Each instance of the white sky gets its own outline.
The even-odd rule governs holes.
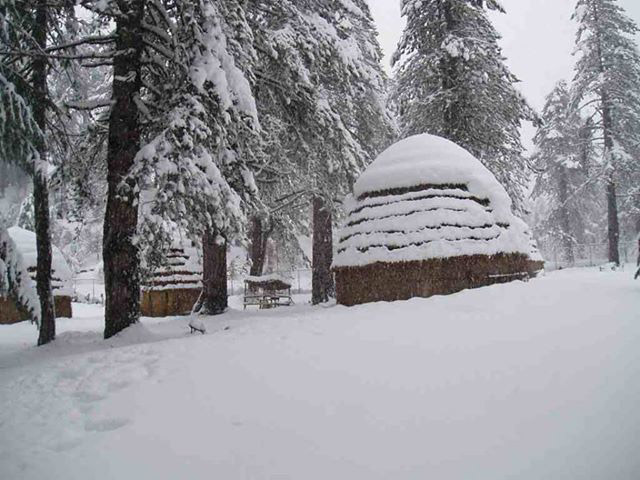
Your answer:
[[[503,37],[501,44],[509,66],[522,82],[519,87],[532,106],[538,110],[542,108],[545,97],[559,79],[571,80],[574,60],[572,54],[575,31],[575,23],[570,19],[576,0],[501,0],[508,14],[491,14],[494,24]],[[400,0],[368,0],[378,27],[380,41],[386,56],[384,65],[390,70],[389,64],[390,58],[402,33],[404,22],[400,15]],[[640,23],[640,0],[619,0],[619,3],[636,22]],[[524,144],[530,148],[534,129],[528,125],[523,130]]]

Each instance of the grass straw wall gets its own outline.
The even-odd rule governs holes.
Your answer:
[[[0,297],[0,324],[13,324],[30,319],[28,313],[19,309],[13,300],[4,297]],[[54,295],[54,303],[56,318],[72,318],[72,301],[71,297],[66,295],[60,296]]]
[[[429,297],[433,295],[443,295],[455,293],[468,288],[474,288],[517,280],[526,280],[535,276],[542,268],[541,262],[532,262],[528,256],[520,254],[498,254],[492,256],[480,255],[466,256],[418,261],[390,263],[379,262],[365,266],[341,268],[335,269],[337,302],[342,305],[351,306],[368,302],[405,300],[415,297]]]
[[[187,246],[175,245],[168,252],[166,257],[167,265],[155,271],[150,278],[143,286],[141,298],[141,315],[151,317],[159,317],[189,314],[199,297],[202,290],[202,267],[194,248]]]
[[[200,295],[201,289],[186,288],[182,289],[178,288],[172,288],[165,290],[144,290],[142,294],[141,303],[141,315],[151,317],[160,317],[189,314]]]

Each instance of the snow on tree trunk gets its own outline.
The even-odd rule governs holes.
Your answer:
[[[44,345],[55,339],[56,328],[55,323],[55,311],[51,278],[52,253],[47,182],[43,174],[37,174],[34,178],[34,207],[35,213],[37,258],[36,271],[36,285],[40,303],[41,316],[38,345]]]
[[[141,89],[141,65],[144,0],[121,1],[117,3],[123,14],[116,20],[116,49],[119,53],[113,59],[113,105],[109,121],[109,132],[107,156],[107,176],[108,186],[107,203],[104,226],[103,251],[106,301],[105,308],[105,326],[104,337],[109,338],[137,321],[139,317],[140,289],[138,248],[135,237],[138,220],[138,183],[128,175],[140,146],[140,127],[137,99]]]
[[[197,313],[205,315],[215,315],[223,313],[228,308],[227,275],[227,245],[226,241],[222,236],[215,233],[208,232],[204,234],[203,243],[203,289],[199,304],[195,309]]]
[[[48,190],[46,161],[47,155],[45,139],[39,138],[37,144],[40,161],[38,167],[33,171],[34,199],[34,213],[37,256],[36,269],[36,283],[40,304],[41,315],[38,345],[44,345],[55,339],[55,314],[51,280],[51,269],[52,257]],[[32,84],[34,95],[33,110],[34,118],[40,129],[44,132],[46,125],[47,93],[47,59],[42,56],[36,58],[33,62]],[[43,51],[46,47],[48,29],[46,0],[38,0],[35,13],[35,22],[33,32],[33,39]]]
[[[334,283],[331,268],[333,258],[332,229],[332,215],[324,200],[320,197],[314,197],[313,202],[313,229],[312,252],[312,304],[316,305],[320,303],[327,302],[329,298],[334,296]]]

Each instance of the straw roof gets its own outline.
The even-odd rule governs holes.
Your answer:
[[[7,230],[9,235],[16,245],[16,247],[31,278],[35,282],[36,277],[37,261],[36,234],[34,232],[18,227],[12,227]],[[52,287],[54,296],[73,296],[73,274],[62,252],[54,245],[52,245]]]
[[[163,290],[192,289],[202,289],[202,276],[203,272],[201,259],[196,248],[187,240],[175,240],[165,255],[166,264],[152,272],[151,277],[144,282],[143,289],[156,291]]]
[[[504,189],[490,172],[467,151],[450,141],[432,135],[424,134],[410,137],[393,145],[379,156],[360,177],[354,186],[354,194],[346,200],[347,218],[340,232],[334,268],[362,266],[379,262],[394,263],[473,255],[518,254],[537,256],[526,224],[511,213],[511,200]]]

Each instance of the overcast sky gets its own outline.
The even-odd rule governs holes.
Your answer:
[[[559,79],[571,79],[574,60],[571,54],[575,35],[575,24],[570,18],[577,0],[501,0],[508,14],[491,14],[494,24],[503,37],[501,44],[509,66],[522,82],[519,87],[534,108],[541,110],[545,97]],[[386,56],[385,65],[390,71],[389,62],[390,58],[402,33],[404,22],[400,15],[400,0],[368,0],[379,31],[381,44]],[[635,21],[640,23],[640,0],[619,0],[620,4]],[[525,144],[530,148],[533,128],[529,126],[523,132]]]

